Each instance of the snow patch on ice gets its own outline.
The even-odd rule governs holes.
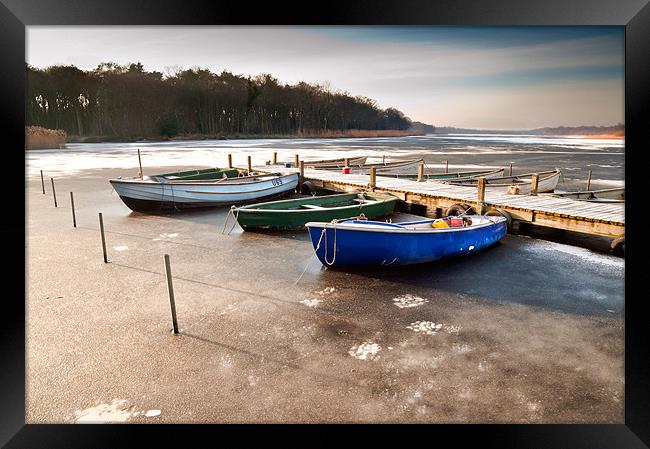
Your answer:
[[[366,341],[358,345],[353,346],[348,352],[349,355],[360,360],[376,360],[381,357],[377,354],[381,351],[381,346],[377,344],[370,341]]]
[[[306,300],[298,301],[308,307],[317,307],[321,302],[322,304],[322,300],[318,299],[304,299]]]
[[[326,287],[326,288],[320,291],[316,292],[318,294],[322,296],[328,295],[332,294],[336,290],[335,287]]]
[[[418,333],[422,333],[428,335],[433,335],[437,334],[440,329],[441,329],[443,325],[428,321],[416,321],[405,327]]]
[[[406,294],[401,296],[397,297],[392,300],[397,307],[402,308],[409,308],[416,307],[428,302],[428,300],[421,297],[408,294]]]
[[[112,248],[116,251],[123,251],[128,250],[128,246],[115,246]]]
[[[437,334],[441,330],[449,334],[454,334],[458,335],[462,327],[458,326],[440,323],[436,323],[429,321],[416,321],[405,327],[415,332],[429,335],[433,335]]]

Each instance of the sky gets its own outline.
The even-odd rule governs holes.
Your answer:
[[[619,26],[558,27],[328,26],[136,26],[27,26],[26,60],[30,65],[41,68],[59,64],[74,65],[85,70],[93,69],[101,62],[142,63],[145,70],[172,73],[175,68],[206,68],[216,73],[224,70],[247,76],[269,73],[283,83],[292,84],[302,81],[317,84],[326,83],[330,88],[375,99],[380,108],[396,107],[413,120],[433,125],[485,129],[528,129],[550,126],[612,125],[624,122],[624,28]]]

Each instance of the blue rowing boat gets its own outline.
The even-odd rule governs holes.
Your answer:
[[[306,223],[316,255],[325,267],[349,267],[405,265],[429,262],[444,258],[473,253],[496,243],[506,234],[507,221],[505,217],[495,216],[465,216],[397,223],[352,219],[328,222],[312,222]]]

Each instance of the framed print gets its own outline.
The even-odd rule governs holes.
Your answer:
[[[415,429],[466,444],[471,436],[489,447],[648,447],[647,337],[642,271],[647,220],[643,186],[650,8],[644,1],[532,3],[489,1],[328,4],[316,17],[301,6],[153,2],[52,2],[3,0],[0,6],[5,64],[1,74],[9,155],[5,229],[15,251],[7,260],[2,382],[3,410],[0,439],[8,447],[114,446],[140,436],[178,445],[187,434],[208,438],[243,428],[226,424],[320,424],[318,431],[368,429],[354,424],[429,424]],[[372,426],[377,437],[394,428],[410,432],[415,426]],[[24,181],[25,197],[12,193]]]

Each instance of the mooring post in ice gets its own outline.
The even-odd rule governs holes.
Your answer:
[[[73,222],[73,227],[77,228],[76,227],[76,219],[74,201],[73,192],[70,192],[71,206]]]
[[[251,175],[252,171],[252,159],[250,155],[248,156],[247,157],[248,171],[248,175]]]
[[[509,167],[509,175],[507,176],[512,176],[512,172],[513,164],[514,163],[510,162]]]
[[[449,163],[448,165],[448,160],[445,161],[446,164],[445,173],[448,173],[448,169]]]
[[[533,174],[532,176],[531,191],[531,195],[537,195],[538,192],[539,176],[538,174]]]
[[[417,180],[418,182],[422,182],[424,179],[424,162],[422,161],[420,161],[418,165],[418,169]]]
[[[232,154],[228,154],[227,156],[228,162],[228,168],[233,168],[232,158]]]
[[[54,180],[55,179],[51,178],[51,183],[52,187],[53,197],[55,208],[58,207],[57,202],[55,189]]]
[[[592,175],[592,170],[589,170],[588,172],[587,189],[585,190],[590,190],[590,186]]]
[[[485,177],[482,176],[478,178],[477,191],[476,215],[482,215],[483,213],[485,193]]]
[[[295,165],[293,166],[298,167],[299,165],[299,155],[297,154],[295,154],[294,161]]]
[[[101,236],[103,255],[104,263],[108,263],[105,238],[104,232],[103,217],[103,216],[101,212],[100,211],[99,216],[100,232]]]
[[[277,152],[274,152],[273,154],[272,163],[273,165],[277,165]]]
[[[371,167],[370,170],[370,174],[369,187],[373,192],[376,186],[376,169],[375,167]]]
[[[42,192],[44,196],[45,194],[44,179],[43,175],[43,171],[41,170],[40,169],[40,173],[42,185]]]
[[[348,158],[344,158],[344,166],[345,168],[349,168],[350,166],[350,159]]]
[[[140,179],[143,179],[143,174],[141,160],[140,149],[137,149],[138,154],[139,166],[139,175]]]
[[[174,295],[172,277],[170,263],[170,258],[168,254],[164,254],[164,259],[168,289],[169,296],[172,316],[173,330],[174,334],[179,334],[176,311]]]

